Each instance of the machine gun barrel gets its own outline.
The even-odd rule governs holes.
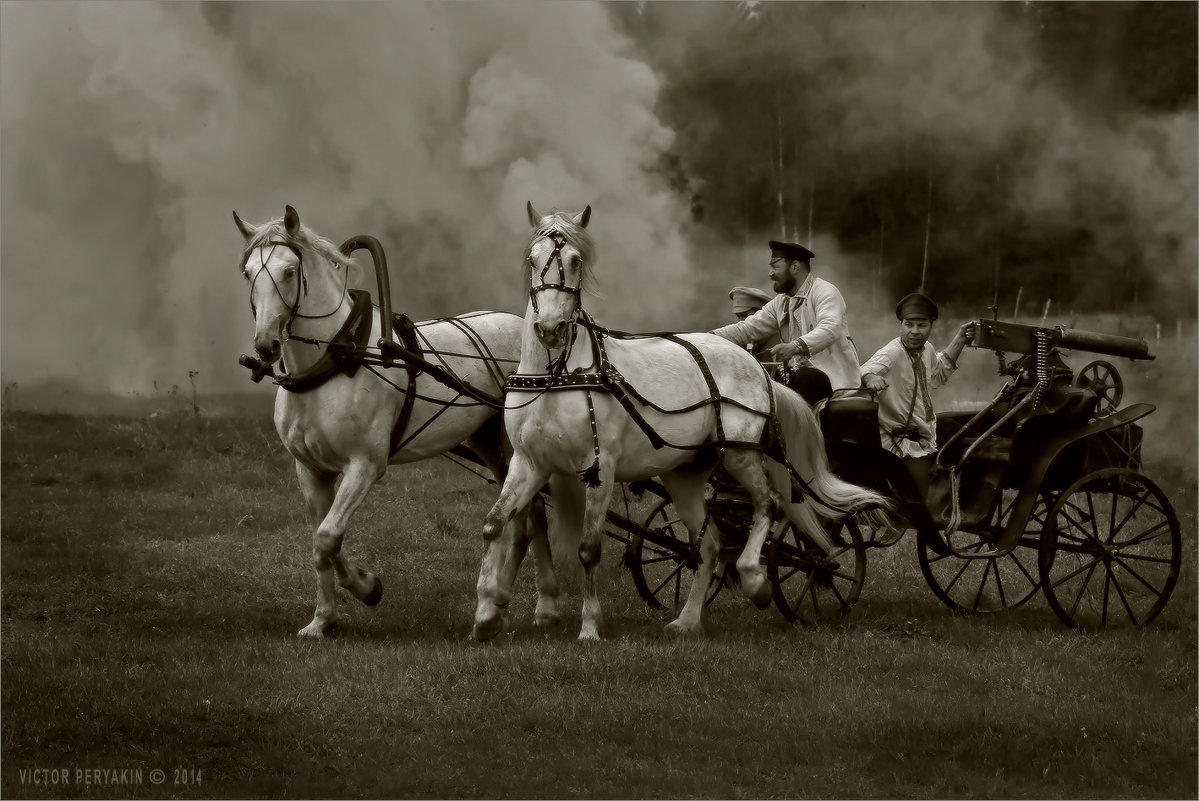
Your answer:
[[[975,333],[974,346],[1006,353],[1031,354],[1035,352],[1038,339],[1045,340],[1050,347],[1076,350],[1142,360],[1155,359],[1149,352],[1149,346],[1144,340],[1073,329],[1061,326],[1051,329],[1016,323],[985,319],[975,321]]]
[[[1149,351],[1149,346],[1144,340],[1073,329],[1057,325],[1055,338],[1057,347],[1071,349],[1132,359],[1151,360],[1155,358]]]

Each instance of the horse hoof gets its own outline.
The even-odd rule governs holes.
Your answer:
[[[558,628],[562,623],[562,619],[560,615],[554,614],[549,614],[539,613],[534,616],[533,625],[537,628]]]
[[[488,619],[476,622],[472,631],[472,638],[478,642],[486,642],[491,640],[500,634],[503,628],[504,624],[502,615],[498,614]]]
[[[366,606],[373,607],[379,604],[383,595],[383,585],[381,579],[376,576],[374,585],[372,589],[362,601]]]
[[[333,635],[337,625],[336,621],[322,622],[314,621],[307,626],[297,632],[298,636],[306,638],[316,639],[325,638]]]
[[[761,592],[752,597],[751,600],[756,608],[760,610],[766,610],[771,604],[772,598],[769,592]]]
[[[771,605],[772,597],[769,585],[761,575],[749,574],[743,572],[741,576],[741,587],[743,595],[747,598],[759,609],[765,609]]]
[[[664,629],[668,634],[678,637],[690,637],[699,635],[703,632],[699,626],[682,624],[677,620],[665,625]]]

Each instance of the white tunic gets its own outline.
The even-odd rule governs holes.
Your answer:
[[[924,382],[918,382],[917,373],[919,369],[898,337],[882,347],[861,366],[861,374],[871,373],[885,379],[889,387],[879,395],[879,421],[883,446],[900,456],[923,456],[936,452],[936,423],[929,390],[943,386],[956,369],[956,365],[942,352],[938,352],[932,344],[926,341],[917,361],[923,368]],[[906,429],[915,429],[919,442],[894,434]]]
[[[712,332],[743,346],[753,342],[759,342],[773,335],[780,336],[784,342],[804,341],[810,354],[810,364],[828,374],[832,389],[860,387],[860,377],[857,351],[849,337],[845,302],[839,290],[829,282],[810,274],[793,296],[780,294],[768,301],[759,311],[742,321],[718,328]],[[798,357],[787,363],[792,369],[802,359]]]

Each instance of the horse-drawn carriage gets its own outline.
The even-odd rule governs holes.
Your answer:
[[[366,604],[378,603],[383,589],[377,577],[350,564],[341,547],[349,517],[387,465],[453,451],[487,466],[505,486],[484,523],[485,552],[480,570],[475,636],[485,640],[499,632],[517,566],[532,543],[538,566],[538,621],[557,618],[557,589],[548,552],[541,488],[555,476],[554,501],[586,498],[579,553],[585,569],[582,637],[598,636],[601,619],[593,575],[604,536],[625,542],[624,560],[640,593],[652,606],[678,606],[689,577],[695,579],[674,629],[696,631],[704,604],[733,579],[759,607],[773,602],[789,620],[806,622],[846,615],[863,590],[867,547],[882,547],[879,507],[891,507],[916,534],[922,572],[937,596],[953,608],[982,613],[1019,605],[1041,586],[1055,612],[1070,626],[1101,629],[1122,620],[1143,626],[1162,610],[1173,588],[1181,559],[1180,526],[1166,496],[1139,472],[1140,418],[1154,410],[1146,403],[1119,410],[1119,375],[1104,361],[1073,373],[1060,357],[1065,349],[1151,359],[1142,341],[980,320],[974,346],[995,350],[1008,381],[991,403],[977,412],[939,415],[941,450],[932,493],[921,498],[902,462],[880,447],[876,406],[867,392],[837,393],[816,416],[797,395],[778,389],[746,351],[710,335],[624,335],[599,327],[583,312],[579,298],[593,247],[584,229],[590,214],[537,216],[529,206],[534,233],[526,253],[530,303],[525,318],[486,312],[416,324],[390,313],[390,289],[382,249],[372,237],[355,237],[338,249],[300,226],[296,212],[259,227],[235,219],[247,242],[240,267],[249,282],[259,358],[241,357],[256,381],[270,374],[281,386],[275,417],[313,514],[318,601],[314,619],[300,634],[323,635],[336,623],[334,580]],[[372,252],[380,297],[377,320],[366,295],[348,290],[344,258],[360,246]],[[516,451],[504,465],[497,423],[502,409]],[[763,469],[762,452],[775,459],[774,473]],[[274,373],[281,353],[288,372]]]
[[[910,531],[914,529],[920,568],[930,588],[947,606],[962,612],[987,613],[1022,605],[1041,589],[1054,612],[1067,626],[1088,630],[1148,623],[1162,611],[1174,587],[1181,562],[1181,530],[1169,498],[1140,471],[1142,430],[1136,421],[1155,410],[1148,402],[1118,409],[1124,387],[1117,369],[1107,361],[1091,361],[1076,373],[1063,360],[1063,351],[1096,353],[1133,359],[1153,359],[1143,341],[1057,327],[1050,329],[993,320],[977,320],[975,347],[995,351],[1005,382],[994,399],[979,410],[938,413],[938,441],[942,443],[928,496],[922,497],[902,460],[881,446],[876,402],[869,390],[837,390],[820,412],[826,448],[834,472],[849,481],[874,488],[892,498]],[[835,552],[825,553],[785,520],[774,527],[766,558],[776,606],[788,620],[806,622],[846,615],[862,591],[867,548],[889,548],[901,540],[869,531],[864,538],[852,516],[837,525]],[[698,553],[671,512],[669,497],[656,485],[635,487],[658,498],[640,521],[617,508],[609,514],[610,535],[626,543],[625,562],[642,597],[653,607],[674,604],[689,581]],[[727,532],[744,529],[745,505],[735,489],[714,480],[708,510]],[[723,572],[707,590],[711,601],[727,579]]]

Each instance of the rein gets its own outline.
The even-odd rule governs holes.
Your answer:
[[[276,293],[284,303],[289,313],[289,319],[285,329],[287,337],[311,344],[321,344],[306,337],[290,335],[290,327],[291,319],[325,319],[337,313],[348,293],[348,270],[343,277],[342,293],[333,309],[327,313],[318,315],[302,314],[298,311],[301,300],[301,290],[304,297],[308,295],[308,282],[304,267],[303,252],[295,242],[280,240],[271,240],[247,250],[240,261],[243,265],[253,249],[263,250],[269,244],[271,248],[264,258],[260,255],[260,265],[250,284],[250,295],[249,300],[252,313],[256,317],[257,313],[253,298],[253,290],[261,274],[265,272],[271,281]],[[297,283],[295,296],[292,303],[288,303],[273,275],[265,267],[278,246],[289,248],[297,258]]]

